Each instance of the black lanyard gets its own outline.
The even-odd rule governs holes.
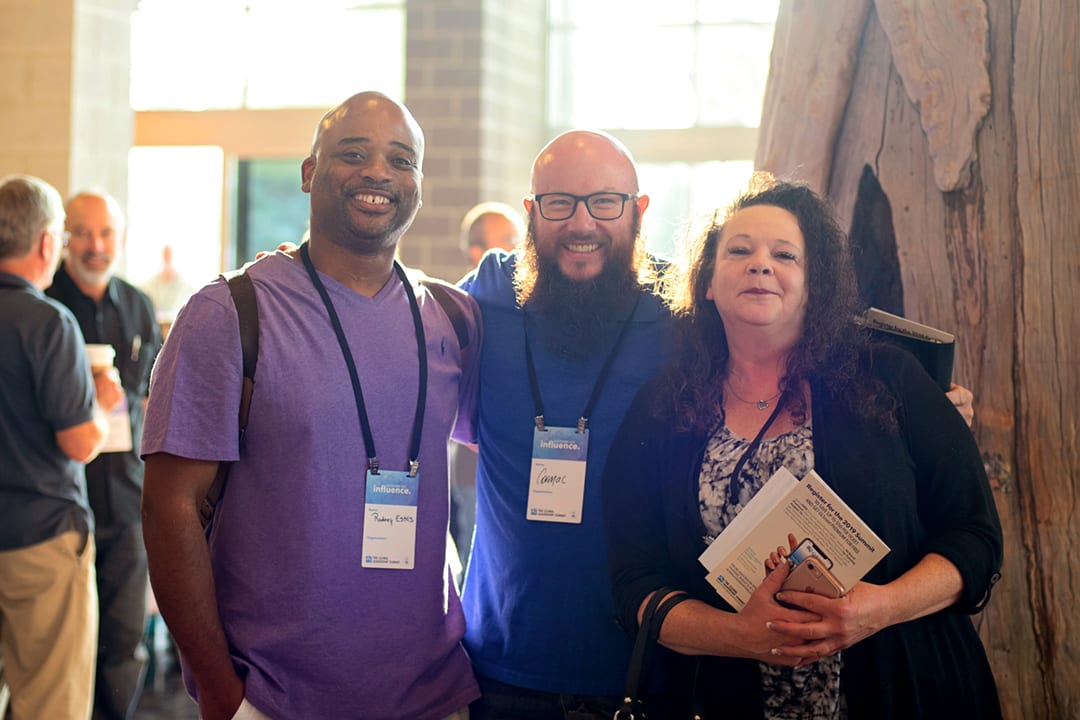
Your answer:
[[[367,453],[369,471],[378,475],[379,463],[375,450],[374,441],[353,356],[333,304],[309,256],[308,243],[304,243],[300,249],[301,257],[309,275],[326,308],[348,369]],[[418,471],[418,460],[426,401],[427,375],[428,371],[425,334],[418,304],[409,280],[400,264],[395,259],[393,268],[401,281],[409,301],[414,324],[419,364],[419,382],[417,404],[415,412],[409,456],[409,476],[415,476]]]
[[[730,478],[728,498],[730,505],[734,506],[738,504],[739,477],[743,468],[749,459],[756,451],[765,433],[777,417],[784,405],[785,396],[783,393],[778,400],[775,408],[769,417],[738,461]]]
[[[584,433],[590,416],[596,404],[615,357],[622,342],[626,335],[641,298],[641,293],[639,292],[609,354],[602,367],[591,395],[578,421],[577,432]],[[526,359],[531,391],[534,403],[536,428],[542,431],[545,430],[543,405],[528,334],[528,313],[523,313]]]

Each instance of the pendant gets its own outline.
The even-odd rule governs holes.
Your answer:
[[[758,400],[756,404],[758,410],[763,411],[769,408],[770,404],[768,400]]]

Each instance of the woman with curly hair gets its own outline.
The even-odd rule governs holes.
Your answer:
[[[680,332],[669,371],[642,389],[621,428],[607,462],[604,483],[604,513],[615,604],[622,626],[634,631],[651,596],[664,588],[689,592],[690,599],[671,610],[662,626],[651,685],[653,717],[681,717],[681,703],[697,691],[709,717],[836,718],[999,717],[1000,711],[988,661],[968,615],[985,604],[1002,560],[1002,532],[978,450],[964,421],[914,358],[890,346],[876,345],[853,322],[859,300],[845,237],[824,200],[804,186],[758,177],[758,183],[693,242],[684,264],[667,278],[669,299]],[[698,558],[709,540],[723,530],[776,470],[783,466],[800,478],[813,468],[889,546],[892,551],[840,599],[781,589],[789,569],[784,562],[770,574],[738,613],[709,586]]]

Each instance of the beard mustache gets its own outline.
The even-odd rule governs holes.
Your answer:
[[[642,289],[635,265],[635,249],[639,241],[640,219],[636,209],[631,233],[634,242],[610,244],[610,253],[600,273],[592,279],[581,281],[568,279],[562,272],[555,256],[538,253],[534,221],[531,217],[523,251],[530,259],[526,264],[535,268],[535,280],[527,301],[527,309],[537,312],[543,319],[538,328],[540,341],[556,356],[572,360],[584,360],[609,347],[614,340],[614,335],[626,320]]]

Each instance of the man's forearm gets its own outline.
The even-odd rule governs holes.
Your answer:
[[[201,699],[215,705],[237,707],[243,696],[243,684],[233,665],[218,610],[207,545],[194,503],[172,499],[165,503],[143,501],[143,527],[151,581],[161,613],[198,686]]]

